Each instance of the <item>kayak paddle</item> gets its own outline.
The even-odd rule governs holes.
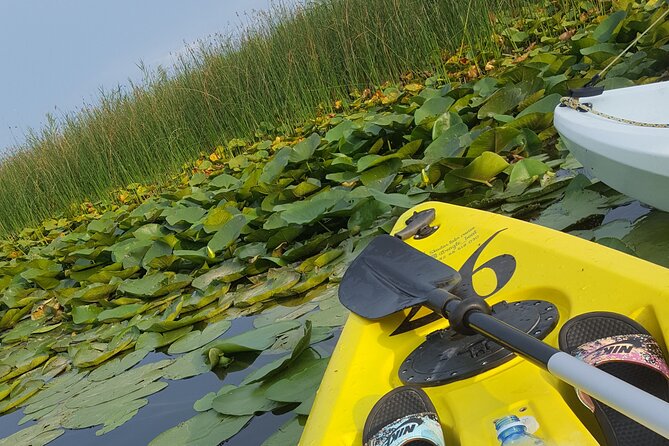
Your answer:
[[[462,299],[450,292],[459,280],[459,273],[450,267],[412,247],[399,239],[388,235],[382,235],[374,239],[352,263],[346,271],[339,288],[340,301],[352,312],[367,319],[378,319],[408,308],[419,305],[426,306],[449,321],[452,328],[464,334],[479,333],[547,370],[552,375],[598,400],[663,436],[669,439],[669,403],[647,393],[636,387],[549,345],[492,316],[489,305],[481,298]]]

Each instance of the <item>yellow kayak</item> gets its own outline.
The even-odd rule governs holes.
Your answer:
[[[509,302],[541,300],[550,302],[560,314],[557,324],[543,340],[557,348],[559,328],[568,320],[580,314],[595,311],[609,311],[629,316],[647,329],[667,355],[665,339],[669,334],[669,270],[631,256],[573,236],[518,220],[482,211],[436,202],[426,202],[408,211],[399,218],[393,234],[405,228],[407,220],[417,212],[433,208],[436,216],[430,224],[431,230],[405,240],[408,244],[457,270],[471,293],[485,298],[490,305],[505,301]],[[422,387],[435,405],[444,432],[446,444],[462,446],[499,446],[493,421],[505,416],[529,417],[539,427],[535,434],[551,445],[598,445],[601,438],[594,416],[578,399],[574,389],[522,358],[514,357],[500,365],[442,385]],[[369,321],[351,313],[329,364],[299,445],[362,445],[363,425],[374,404],[386,393],[404,384],[400,377],[401,370],[406,370],[406,359],[424,342],[429,334],[449,326],[445,319],[432,317],[429,310],[422,308],[417,312],[408,309],[377,321]]]

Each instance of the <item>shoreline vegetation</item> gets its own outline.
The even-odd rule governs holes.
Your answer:
[[[291,9],[278,3],[268,12],[260,12],[253,24],[236,39],[224,36],[201,44],[172,68],[174,75],[161,68],[146,74],[146,83],[101,93],[97,106],[84,106],[77,112],[58,118],[51,117],[47,127],[29,133],[25,143],[0,162],[0,234],[7,235],[52,216],[77,214],[83,201],[109,200],[111,190],[138,182],[160,182],[179,172],[183,164],[218,146],[225,146],[224,157],[238,154],[234,138],[261,139],[267,135],[292,134],[295,125],[319,114],[346,109],[348,95],[389,82],[401,84],[411,77],[424,78],[433,75],[449,80],[449,58],[471,58],[473,76],[482,73],[506,51],[513,50],[517,39],[510,39],[511,49],[500,46],[497,14],[508,10],[517,13],[535,2],[524,0],[452,0],[436,2],[385,0],[329,0]],[[548,1],[546,13],[600,7],[599,2],[577,2],[573,0]]]

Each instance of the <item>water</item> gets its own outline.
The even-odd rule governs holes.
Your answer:
[[[241,356],[226,370],[217,370],[187,379],[179,380],[163,380],[169,383],[165,389],[148,397],[149,403],[139,410],[138,414],[121,426],[101,436],[96,436],[95,432],[101,427],[75,430],[66,429],[64,434],[48,444],[52,446],[89,445],[96,446],[123,446],[145,445],[161,433],[198,414],[192,407],[194,402],[210,392],[217,391],[225,384],[238,384],[252,371],[277,358],[277,355],[260,355],[252,353]],[[232,438],[224,443],[225,446],[242,446],[259,445],[276,431],[282,425],[295,415],[291,412],[278,414],[268,412],[253,418],[245,428]],[[36,423],[31,421],[18,427],[18,422],[23,416],[22,409],[0,417],[0,439],[5,437]],[[253,329],[253,317],[233,319],[231,328],[222,336],[228,337]],[[321,352],[331,353],[339,336],[339,328],[333,337],[314,346]],[[136,367],[168,358],[167,354],[160,352],[151,352]]]
[[[652,211],[652,209],[644,205],[638,201],[634,201],[628,204],[611,209],[605,216],[601,224],[603,225],[616,220],[621,219],[627,220],[631,223],[635,222],[640,218],[646,215]]]

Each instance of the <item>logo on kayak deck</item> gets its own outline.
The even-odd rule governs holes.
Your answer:
[[[508,283],[515,273],[516,267],[516,260],[511,254],[502,254],[492,258],[476,268],[476,264],[479,258],[490,242],[500,233],[507,228],[498,231],[493,234],[479,246],[465,262],[458,272],[461,276],[461,281],[453,288],[452,293],[462,298],[475,297],[479,297],[484,299],[493,295],[499,291]],[[392,332],[390,336],[402,334],[419,328],[440,319],[439,315],[435,313],[431,313],[417,319],[413,319],[419,311],[419,307],[414,307],[396,329]],[[490,270],[495,274],[496,280],[496,286],[493,291],[485,295],[478,294],[473,286],[473,277],[476,273],[486,269]]]

